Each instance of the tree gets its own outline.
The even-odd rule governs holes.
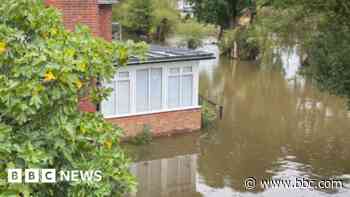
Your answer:
[[[264,26],[271,26],[269,33],[275,34],[275,37],[284,37],[284,35],[294,35],[290,40],[294,41],[294,45],[298,45],[306,59],[305,58],[303,73],[311,77],[322,90],[327,90],[332,93],[337,95],[346,97],[350,100],[350,60],[347,55],[350,51],[349,45],[350,41],[349,33],[350,31],[350,1],[305,0],[299,0],[295,1],[289,0],[260,0],[257,4],[261,7],[271,8],[273,11],[270,17],[265,18]],[[296,34],[292,34],[291,27],[295,27],[302,33]],[[275,17],[275,15],[287,14],[294,13],[292,17],[289,14],[284,17]]]
[[[123,25],[126,29],[129,34],[136,34],[136,36],[145,35],[153,38],[154,40],[164,42],[169,35],[175,31],[175,28],[180,21],[180,15],[179,11],[175,8],[174,3],[176,1],[160,0],[129,0],[131,1],[124,0],[115,6],[113,12],[113,19],[117,21]]]
[[[52,8],[46,8],[40,0],[7,0],[0,3],[0,155],[0,180],[7,180],[7,169],[16,168],[24,169],[35,168],[43,169],[48,168],[53,168],[57,170],[101,170],[103,174],[101,182],[58,182],[54,184],[10,184],[5,182],[0,185],[0,196],[48,196],[120,196],[134,188],[135,182],[128,170],[128,159],[118,144],[123,130],[105,122],[101,114],[80,112],[77,108],[80,96],[88,91],[92,101],[99,102],[107,96],[110,90],[96,86],[89,86],[91,79],[99,79],[105,81],[110,80],[116,71],[113,60],[118,60],[120,64],[125,63],[129,54],[138,54],[146,49],[143,44],[123,43],[110,43],[98,38],[93,37],[86,27],[78,27],[76,31],[70,33],[64,29],[59,13]]]
[[[341,96],[346,97],[350,101],[350,56],[348,55],[350,52],[350,31],[349,27],[345,28],[344,27],[340,27],[334,24],[329,24],[333,26],[333,27],[328,26],[326,29],[321,31],[316,38],[312,39],[308,44],[307,53],[309,57],[309,62],[310,66],[305,69],[307,74],[313,78],[317,83],[321,90],[327,90],[332,93]],[[350,102],[348,106],[350,107]]]
[[[236,26],[237,18],[241,15],[243,10],[248,9],[254,9],[254,0],[188,0],[193,6],[195,16],[201,21],[208,23],[214,24],[220,26],[221,30],[220,37],[225,29],[233,28]]]
[[[162,42],[165,42],[166,38],[170,35],[176,30],[176,26],[181,22],[180,19],[180,13],[173,4],[174,3],[173,1],[165,0],[152,0],[152,4],[153,3],[155,8],[153,14],[154,18],[152,28],[152,32],[154,35],[155,40]]]
[[[202,44],[202,40],[205,38],[216,34],[216,28],[210,25],[204,25],[195,21],[191,20],[188,20],[184,22],[179,24],[176,28],[176,34],[179,36],[181,44],[191,49],[196,49],[196,48],[201,46]]]
[[[126,0],[128,1],[123,1],[121,5],[117,5],[117,9],[115,9],[114,14],[114,19],[120,21],[120,22],[123,26],[127,28],[127,30],[135,33],[139,36],[149,36],[149,33],[152,27],[153,17],[152,12],[153,14],[154,9],[152,5],[152,1],[150,0]]]

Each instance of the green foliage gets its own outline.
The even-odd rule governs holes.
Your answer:
[[[194,12],[196,17],[201,21],[208,23],[214,24],[219,26],[223,29],[227,29],[233,27],[234,27],[237,17],[241,15],[241,12],[245,9],[249,8],[254,9],[255,0],[189,0],[194,7]]]
[[[131,143],[135,145],[142,145],[149,144],[152,140],[152,134],[151,127],[148,125],[144,125],[142,132],[138,134],[130,140]]]
[[[54,9],[45,7],[40,0],[7,0],[0,3],[0,154],[0,180],[7,180],[6,169],[13,168],[53,168],[57,170],[101,170],[103,174],[103,180],[99,182],[61,182],[54,184],[0,184],[0,193],[5,196],[18,196],[19,192],[26,196],[65,196],[121,196],[134,188],[135,182],[128,170],[128,159],[119,145],[119,139],[122,134],[122,130],[105,122],[101,114],[79,112],[77,108],[80,95],[89,95],[92,100],[99,102],[108,95],[109,90],[104,88],[95,86],[87,88],[93,79],[110,80],[116,71],[113,60],[118,60],[120,64],[126,63],[128,54],[140,55],[145,49],[144,44],[122,43],[110,43],[98,38],[93,37],[86,27],[79,27],[73,32],[68,32],[64,28],[59,15]]]
[[[219,45],[221,53],[228,55],[232,54],[235,46],[235,42],[237,45],[238,55],[240,59],[247,60],[254,60],[258,57],[259,51],[258,44],[255,38],[251,34],[251,32],[250,27],[241,26],[234,29],[229,30],[225,31],[223,36],[219,43]]]
[[[271,7],[277,10],[283,10],[294,9],[300,7],[304,10],[300,13],[299,18],[306,18],[315,15],[323,15],[327,18],[333,21],[337,21],[339,25],[344,25],[348,26],[350,23],[349,19],[350,15],[350,1],[339,1],[317,0],[258,0],[257,3],[260,7]],[[299,21],[294,21],[297,22]]]
[[[188,20],[179,24],[177,27],[176,34],[180,37],[182,44],[187,45],[188,48],[190,48],[194,49],[201,46],[202,44],[203,39],[209,36],[215,35],[216,31],[214,26],[210,25],[205,25],[192,20]]]
[[[147,35],[158,41],[164,41],[166,37],[172,34],[175,30],[176,25],[180,22],[180,13],[176,8],[171,1],[165,0],[131,0],[129,1],[123,1],[115,6],[113,12],[113,19],[121,23],[126,28],[129,33],[139,35]]]
[[[349,36],[350,22],[350,1],[307,0],[299,0],[295,1],[289,0],[259,0],[257,4],[263,8],[258,9],[266,15],[258,17],[260,22],[255,25],[256,30],[260,33],[262,39],[269,43],[271,48],[284,42],[291,46],[297,46],[302,53],[301,56],[308,57],[302,61],[309,66],[303,69],[304,73],[312,77],[319,87],[323,90],[327,90],[332,93],[350,98],[349,79],[350,81],[350,59],[348,58],[350,38]]]
[[[159,41],[164,42],[166,38],[170,36],[171,34],[175,32],[176,27],[179,22],[180,24],[180,14],[179,12],[173,4],[168,0],[153,0],[153,4],[155,8],[153,13],[154,19],[152,23],[152,29],[151,33],[152,33],[155,40]]]
[[[305,73],[309,75],[316,81],[318,86],[323,90],[327,90],[334,94],[346,97],[350,99],[350,55],[349,57],[350,49],[350,31],[349,27],[339,26],[334,24],[330,27],[328,25],[326,30],[320,32],[317,36],[308,43],[308,48],[307,53],[309,56],[309,62],[310,66],[305,68]]]
[[[215,108],[216,107],[212,105],[206,101],[203,101],[201,108],[202,106],[202,127],[203,129],[210,128],[212,126],[213,126],[214,121],[217,119],[217,114]]]
[[[154,18],[153,14],[154,10],[154,8],[152,4],[152,0],[129,0],[123,2],[114,9],[113,13],[113,18],[122,24],[128,31],[136,33],[137,35],[141,35],[148,36],[151,29],[152,29],[152,25]]]

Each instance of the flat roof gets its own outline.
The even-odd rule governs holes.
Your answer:
[[[214,54],[203,51],[192,50],[185,48],[179,48],[167,47],[156,45],[150,45],[150,50],[146,53],[144,61],[139,58],[134,56],[129,57],[129,61],[128,61],[127,65],[131,65],[148,64],[152,63],[171,62],[185,61],[202,60],[214,59],[216,58]]]

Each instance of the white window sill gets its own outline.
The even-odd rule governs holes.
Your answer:
[[[155,111],[145,112],[135,113],[123,115],[119,115],[105,116],[103,117],[106,119],[120,118],[136,116],[144,115],[148,115],[160,113],[167,112],[180,111],[184,110],[199,109],[202,107],[200,106],[192,106],[188,107],[184,107],[169,109]]]

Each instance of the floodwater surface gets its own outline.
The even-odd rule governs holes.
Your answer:
[[[155,139],[150,145],[134,147],[128,147],[136,162],[132,165],[131,170],[135,175],[139,183],[138,192],[132,196],[143,197],[244,197],[313,197],[317,196],[334,197],[350,197],[350,115],[346,108],[344,100],[319,91],[312,85],[310,81],[298,76],[299,61],[297,56],[283,54],[281,58],[281,69],[268,70],[252,62],[233,61],[225,59],[202,62],[200,70],[200,89],[201,95],[223,106],[223,116],[212,128],[186,135],[182,135],[166,138]],[[304,185],[292,188],[282,186],[274,188],[259,184],[264,179],[282,180],[291,181],[295,184],[304,180]],[[316,187],[321,181],[330,179],[340,181],[342,185],[326,189]],[[245,187],[245,179],[252,177],[257,181],[255,189]],[[313,187],[307,187],[307,181],[313,181]]]

